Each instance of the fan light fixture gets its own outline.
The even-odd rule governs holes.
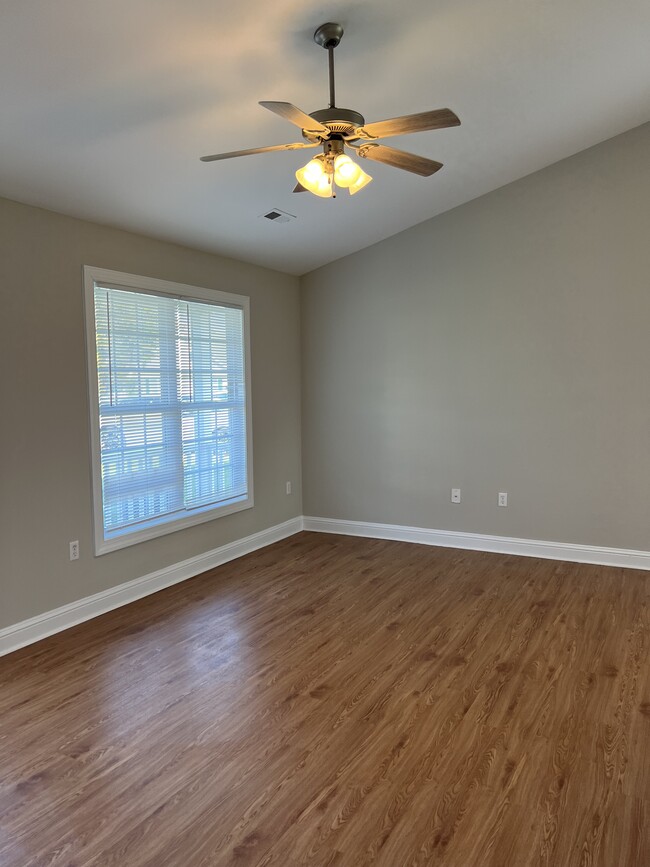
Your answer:
[[[296,179],[303,188],[317,196],[325,198],[335,197],[335,190],[337,186],[346,189],[353,195],[368,184],[373,179],[362,170],[350,157],[343,153],[335,154],[325,153],[317,156],[296,172]]]

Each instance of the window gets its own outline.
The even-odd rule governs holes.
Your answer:
[[[102,553],[253,506],[247,297],[170,283],[86,266],[84,270],[93,470],[93,493],[96,554]]]

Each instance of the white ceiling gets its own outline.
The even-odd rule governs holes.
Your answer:
[[[650,3],[646,0],[409,0],[331,0],[240,0],[234,3],[205,0],[28,0],[4,4],[0,32],[0,195],[28,203],[299,274],[371,244],[448,209],[650,119]],[[307,112],[328,106],[327,53],[312,41],[313,30],[326,20],[343,23],[346,35],[336,52],[337,104],[359,111],[370,121],[441,107],[453,108],[463,123],[457,128],[383,140],[389,144],[444,162],[444,169],[427,179],[374,163],[363,164],[375,181],[353,198],[342,192],[335,201],[291,193],[296,169],[307,161],[310,151],[273,153],[207,164],[198,161],[202,154],[301,140],[299,130],[257,105],[258,100],[288,100]],[[258,218],[273,207],[292,213],[298,220],[280,225]]]

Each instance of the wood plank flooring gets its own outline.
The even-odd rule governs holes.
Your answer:
[[[649,867],[650,858],[650,573],[371,540],[303,533],[0,660],[0,864],[4,867],[119,865],[123,867],[205,867],[209,865],[282,865],[501,867]]]

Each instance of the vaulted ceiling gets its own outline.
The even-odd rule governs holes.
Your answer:
[[[163,238],[298,275],[368,245],[650,119],[650,4],[645,0],[491,0],[356,0],[325,2],[310,0],[241,0],[230,5],[213,0],[34,0],[5,4],[0,31],[0,195],[42,207]],[[427,179],[372,162],[373,183],[354,197],[342,194],[332,201],[292,192],[295,170],[305,163],[311,151],[273,153],[207,164],[198,161],[202,154],[297,141],[301,132],[258,105],[258,100],[286,100],[309,112],[328,106],[327,53],[312,41],[313,30],[325,21],[340,21],[346,32],[336,54],[337,104],[358,110],[369,121],[450,106],[461,117],[461,127],[386,140],[388,144],[444,162],[444,169]],[[278,225],[259,216],[275,208],[295,215],[296,220]]]

